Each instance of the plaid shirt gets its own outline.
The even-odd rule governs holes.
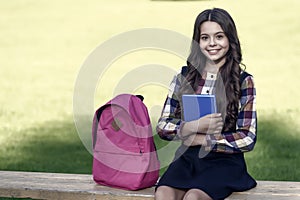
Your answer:
[[[247,76],[243,81],[241,87],[241,96],[239,104],[239,109],[237,123],[235,132],[229,132],[218,134],[206,134],[206,141],[205,150],[210,151],[228,153],[235,153],[251,151],[254,147],[256,140],[256,130],[257,126],[256,113],[256,92],[252,76]],[[173,80],[170,85],[168,95],[166,99],[162,113],[156,128],[160,137],[165,140],[176,140],[180,139],[179,132],[183,120],[175,117],[175,111],[179,103],[178,99],[176,95],[178,93],[180,86],[180,72]],[[196,93],[201,94],[211,94],[216,75],[208,73],[203,75],[202,79],[200,82],[199,87]]]

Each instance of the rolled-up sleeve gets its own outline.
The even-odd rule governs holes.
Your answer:
[[[256,142],[257,123],[256,102],[256,90],[254,85],[253,76],[248,76],[243,82],[241,86],[241,94],[237,124],[235,132],[229,132],[218,134],[212,134],[206,136],[207,143],[205,149],[217,152],[231,153],[235,153],[251,151],[253,149]]]

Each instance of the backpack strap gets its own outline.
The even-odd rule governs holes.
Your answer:
[[[243,71],[240,76],[240,85],[242,85],[243,81],[249,76],[253,76],[245,71]]]
[[[187,75],[188,71],[188,67],[187,66],[183,66],[181,70],[181,75],[183,75],[185,77]]]

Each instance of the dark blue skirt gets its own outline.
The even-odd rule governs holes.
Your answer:
[[[175,154],[175,158],[166,171],[162,176],[157,185],[157,187],[162,186],[168,186],[187,191],[190,189],[199,189],[207,193],[212,199],[217,200],[226,198],[233,192],[243,191],[248,190],[256,186],[256,181],[248,174],[243,153],[233,154],[228,154],[212,152],[206,153],[204,151],[200,151],[201,146],[196,146],[188,147],[183,145],[178,148]]]

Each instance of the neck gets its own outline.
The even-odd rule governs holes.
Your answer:
[[[220,67],[215,64],[210,62],[206,62],[206,64],[204,70],[210,73],[212,73],[217,74],[219,70]]]
[[[218,72],[221,67],[225,64],[226,60],[227,59],[222,58],[222,59],[214,61],[208,59],[206,60],[206,64],[205,69],[210,72],[210,71],[215,72],[213,71]]]

